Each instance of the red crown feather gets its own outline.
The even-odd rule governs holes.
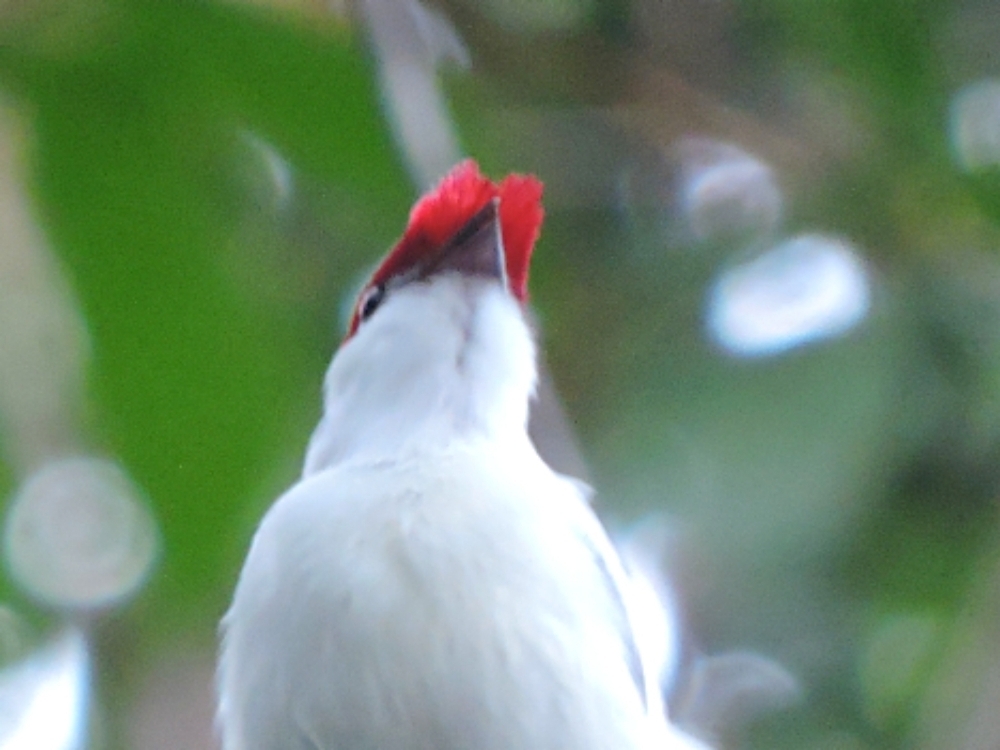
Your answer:
[[[508,283],[511,293],[523,303],[527,297],[527,278],[532,251],[539,235],[543,216],[541,204],[543,184],[532,175],[510,174],[497,184],[482,175],[476,162],[468,159],[455,166],[432,191],[420,198],[411,211],[407,227],[402,237],[385,259],[366,286],[366,290],[409,270],[431,256],[450,240],[493,198],[498,198],[501,230],[504,245]],[[354,332],[358,323],[357,310],[351,325],[350,333]]]

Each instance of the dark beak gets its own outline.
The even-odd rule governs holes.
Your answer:
[[[505,256],[498,211],[499,199],[494,198],[472,217],[421,271],[420,278],[427,278],[445,272],[455,272],[467,276],[476,276],[501,282],[506,289],[507,282]]]

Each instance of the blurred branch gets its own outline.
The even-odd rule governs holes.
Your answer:
[[[446,59],[468,67],[468,54],[458,36],[445,17],[416,0],[356,0],[369,32],[372,48],[378,62],[387,117],[394,130],[399,148],[410,168],[411,176],[419,190],[426,190],[459,160],[461,152],[446,100],[438,80],[437,68]]]
[[[3,428],[2,443],[8,461],[24,476],[47,459],[77,448],[79,441],[77,422],[82,414],[85,369],[89,356],[89,340],[73,293],[34,220],[25,191],[23,155],[26,144],[24,129],[11,109],[0,106],[0,223],[4,227],[0,239],[0,424]]]

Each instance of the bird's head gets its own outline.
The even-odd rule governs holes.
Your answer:
[[[314,435],[306,462],[306,474],[354,454],[397,455],[408,448],[479,434],[524,432],[529,399],[535,384],[534,345],[523,314],[529,265],[542,220],[541,183],[532,176],[510,175],[497,184],[484,177],[470,159],[457,165],[435,189],[420,199],[412,209],[406,230],[359,294],[344,343],[335,356],[325,379],[325,414]]]
[[[442,274],[453,273],[490,278],[503,283],[509,292],[522,303],[526,301],[528,272],[533,249],[539,234],[543,215],[541,204],[542,185],[534,176],[510,175],[497,185],[483,176],[474,160],[465,160],[455,167],[434,190],[421,198],[412,209],[407,227],[402,237],[387,255],[359,295],[349,327],[349,339],[395,290],[415,282],[427,282]]]

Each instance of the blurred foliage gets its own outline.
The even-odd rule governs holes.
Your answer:
[[[765,748],[977,747],[968,728],[983,726],[979,699],[998,654],[966,647],[997,627],[997,491],[1000,484],[1000,186],[996,164],[971,173],[958,167],[949,122],[953,96],[969,82],[995,75],[1000,8],[970,1],[753,0],[745,3],[641,0],[497,2],[446,0],[438,4],[471,50],[472,72],[445,71],[443,79],[463,145],[494,175],[510,169],[537,171],[547,183],[548,218],[532,285],[549,363],[592,466],[603,510],[622,520],[667,510],[681,530],[675,575],[695,650],[754,649],[785,664],[804,686],[801,703],[758,722],[735,744]],[[73,282],[94,350],[88,427],[94,450],[120,457],[151,499],[165,539],[163,564],[140,598],[98,631],[102,692],[125,713],[131,692],[177,643],[208,651],[256,519],[293,476],[318,410],[321,373],[341,334],[340,309],[357,280],[403,227],[414,192],[380,100],[378,59],[354,13],[341,18],[305,2],[269,7],[186,0],[47,0],[0,5],[0,87],[30,123],[31,188],[40,221]],[[847,237],[864,258],[873,290],[870,313],[854,330],[773,356],[740,359],[706,335],[707,293],[717,277],[780,239],[806,231]],[[692,236],[682,202],[686,164],[675,144],[689,135],[735,143],[773,168],[784,202],[768,226],[709,238]],[[122,720],[110,711],[109,745],[124,745]],[[0,464],[0,489],[14,491],[13,471]],[[0,595],[29,609],[5,580]]]
[[[156,617],[185,616],[183,606],[232,580],[231,552],[218,543],[249,494],[262,491],[262,468],[284,454],[287,439],[301,436],[312,417],[294,414],[316,384],[307,374],[321,366],[337,336],[335,298],[325,282],[309,276],[348,277],[362,265],[348,220],[323,257],[293,258],[294,247],[271,248],[276,230],[259,214],[271,209],[270,222],[280,219],[265,185],[254,185],[248,134],[265,138],[293,158],[303,172],[329,182],[330,223],[340,214],[362,213],[367,231],[384,243],[405,214],[411,196],[382,126],[370,70],[344,30],[330,22],[322,33],[298,23],[237,8],[185,2],[175,4],[116,2],[102,9],[101,36],[59,58],[10,45],[0,58],[4,82],[33,114],[36,193],[51,237],[71,269],[97,353],[93,377],[97,446],[120,455],[159,505],[170,554],[160,580],[165,607]]]

